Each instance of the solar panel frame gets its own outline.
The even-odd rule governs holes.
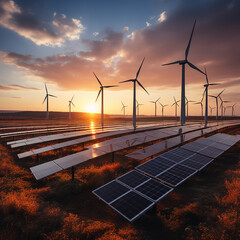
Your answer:
[[[187,144],[186,144],[180,147],[182,148],[193,152],[197,152],[207,147],[208,146],[199,143],[191,142]]]
[[[136,187],[135,186],[135,191],[139,192],[139,193],[147,198],[148,198],[152,201],[157,202],[159,201],[168,194],[172,191],[173,191],[173,188],[166,185],[152,178],[150,178],[150,179],[146,181],[140,185]],[[157,198],[153,198],[153,195],[158,195]],[[153,194],[153,192],[154,190],[156,194]],[[160,193],[163,191],[164,191],[164,193]],[[154,188],[153,190],[153,186],[155,186]]]
[[[207,147],[197,152],[200,154],[207,156],[211,158],[216,158],[222,154],[224,153],[224,151],[210,146],[207,146]]]
[[[183,165],[180,164],[182,163],[179,163],[168,169],[155,177],[161,181],[163,181],[168,184],[174,187],[178,186],[179,185],[183,182],[185,181],[197,172],[197,170],[187,167]],[[165,179],[163,179],[163,175],[168,175],[166,174],[174,175],[171,177],[175,177],[174,176],[180,180],[174,184],[169,182]],[[180,172],[176,173],[177,167],[179,172],[179,170],[181,171],[181,175],[180,176]],[[190,174],[186,174],[186,171],[190,172],[188,173]],[[185,175],[184,172],[184,168],[185,168]]]
[[[122,175],[115,180],[118,181],[122,184],[128,186],[130,188],[135,188],[146,182],[150,180],[151,178],[146,175],[139,172],[140,171],[133,170],[129,172],[128,172],[123,175]],[[132,182],[130,184],[126,182],[131,180],[136,182],[134,184],[134,186]],[[136,183],[137,182],[139,183]]]
[[[195,154],[191,151],[178,147],[173,149],[170,151],[174,154],[178,155],[179,156],[183,156],[181,157],[187,158]]]
[[[115,179],[107,183],[92,191],[95,195],[107,204],[109,205],[113,202],[126,194],[132,190],[128,187],[119,182]],[[115,193],[116,197],[112,197],[110,198],[108,194],[109,200],[105,198],[98,193],[101,189],[106,188],[108,186],[115,184],[113,185],[115,185],[113,189],[115,190]],[[116,185],[122,188],[121,192],[117,193],[116,191],[117,189]],[[110,191],[109,189],[106,190]]]
[[[120,198],[117,199],[108,206],[110,206],[121,215],[129,221],[131,222],[135,220],[141,215],[153,206],[155,203],[146,198],[132,190],[131,191],[124,195]],[[126,213],[125,215],[121,206],[125,206],[131,202],[131,209],[138,207],[139,203],[143,200],[146,202],[145,206],[138,210],[137,213],[133,214],[133,216],[127,216]],[[125,204],[124,202],[125,200]],[[130,196],[131,195],[133,196]]]

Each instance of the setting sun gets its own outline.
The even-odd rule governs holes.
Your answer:
[[[97,111],[97,109],[96,105],[92,104],[91,105],[87,105],[86,108],[86,110],[85,111],[89,113],[96,113]]]

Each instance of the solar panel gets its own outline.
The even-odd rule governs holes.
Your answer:
[[[133,191],[131,191],[126,194],[110,204],[111,207],[113,208],[124,217],[128,220],[131,221],[135,220],[138,217],[154,205],[154,202],[153,202],[146,198],[140,195]]]
[[[179,156],[181,156],[185,158],[187,158],[193,155],[194,153],[185,149],[181,148],[177,147],[179,148],[176,148],[170,151],[171,152]]]
[[[177,163],[178,162],[180,162],[186,158],[182,156],[180,156],[175,154],[170,151],[168,152],[167,152],[163,154],[160,155],[160,156],[168,159]]]
[[[169,167],[174,165],[175,163],[166,159],[158,157],[154,159],[144,163],[143,164],[136,167],[136,169],[141,171],[152,176],[155,176],[169,168]]]
[[[216,158],[224,152],[224,151],[221,150],[210,146],[207,147],[203,149],[198,152],[199,153],[212,158]]]
[[[181,148],[183,148],[190,151],[197,152],[201,150],[202,149],[206,148],[206,145],[204,145],[199,143],[193,142],[191,142],[187,144],[182,146]]]
[[[166,171],[166,172],[163,173],[157,176],[156,178],[174,187],[175,187],[183,181],[183,179]]]
[[[58,172],[62,170],[64,170],[63,169],[52,161],[50,161],[30,168],[30,169],[37,180],[41,179],[47,176],[49,176]]]
[[[231,146],[220,143],[214,142],[216,143],[213,143],[209,146],[225,151],[227,151],[230,147]]]
[[[182,165],[178,164],[169,169],[163,173],[157,176],[158,179],[162,180],[167,183],[173,186],[177,186],[178,185],[197,172],[195,171],[197,170],[192,169]],[[177,177],[174,177],[175,176]]]
[[[171,187],[167,186],[160,182],[153,179],[151,179],[149,180],[138,187],[135,189],[139,192],[152,200],[156,202],[158,201],[169,193],[173,190]]]
[[[119,181],[124,184],[130,187],[130,188],[134,188],[142,184],[150,179],[150,178],[145,175],[138,172],[134,170],[131,171],[123,175],[118,178],[117,177],[117,181]]]
[[[194,142],[202,144],[208,146],[206,145],[210,145],[214,142],[213,141],[206,138],[201,138],[197,140]]]
[[[196,162],[190,159],[187,159],[183,161],[182,160],[181,165],[183,165],[199,171],[200,170],[205,167],[205,164],[198,162]]]
[[[190,157],[189,158],[190,160],[206,165],[215,159],[210,158],[206,156],[204,156],[196,153]]]
[[[115,180],[114,180],[110,182],[93,191],[93,193],[103,200],[105,202],[108,204],[112,202],[121,196],[125,194],[130,191],[130,189],[120,183]]]

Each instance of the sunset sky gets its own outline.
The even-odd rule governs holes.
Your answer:
[[[164,110],[167,115],[174,115],[173,96],[179,101],[181,92],[181,65],[162,66],[162,64],[183,59],[195,18],[197,22],[189,54],[189,60],[199,68],[203,70],[205,65],[207,69],[210,83],[222,83],[209,88],[209,94],[215,95],[226,89],[222,95],[223,100],[231,101],[227,106],[237,103],[236,114],[240,115],[240,0],[203,0],[199,1],[185,0],[122,0],[118,1],[76,0],[44,0],[38,1],[20,0],[16,1],[6,0],[0,0],[0,110],[29,110],[44,111],[47,106],[42,104],[45,95],[44,82],[48,87],[49,93],[59,97],[50,99],[50,111],[68,111],[68,101],[75,95],[73,102],[76,107],[72,111],[93,111],[100,112],[100,99],[95,103],[96,96],[99,90],[99,85],[92,72],[96,73],[103,85],[120,85],[116,88],[106,89],[105,94],[105,113],[112,114],[121,114],[121,100],[127,105],[126,114],[132,114],[133,83],[118,84],[118,82],[126,80],[135,76],[143,57],[146,58],[139,76],[139,80],[151,95],[147,95],[139,86],[137,90],[137,99],[141,104],[140,114],[154,115],[154,104],[149,102],[161,97],[160,103],[170,105]],[[186,66],[186,95],[189,100],[200,101],[204,90],[205,79],[204,75]],[[200,115],[200,106],[190,104],[189,109],[190,115]],[[210,106],[215,107],[215,101],[210,99]],[[158,114],[160,114],[160,105],[158,105]],[[229,107],[227,114],[231,112]]]

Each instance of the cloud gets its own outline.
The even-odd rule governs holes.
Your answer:
[[[54,46],[60,46],[68,40],[74,40],[79,39],[80,34],[85,28],[79,19],[75,19],[73,18],[69,19],[63,14],[58,14],[54,13],[52,22],[47,24],[38,20],[38,18],[33,13],[20,8],[14,1],[10,0],[6,0],[4,1],[0,1],[0,25],[15,32],[24,37],[31,40],[37,45]]]
[[[123,33],[127,32],[128,30],[129,32],[129,27],[127,26],[126,25],[123,29]]]
[[[93,34],[94,36],[98,36],[99,34],[99,32],[94,32]]]
[[[146,22],[146,26],[148,27],[152,25],[148,22]]]
[[[161,13],[157,21],[160,23],[166,20],[167,19],[167,15],[166,11],[165,11]]]
[[[7,85],[0,85],[0,91],[8,91],[23,90],[40,90],[39,88],[29,87],[24,86],[16,84],[11,84]]]
[[[240,47],[239,49],[240,35],[238,30],[240,24],[239,13],[240,5],[236,2],[234,8],[227,10],[227,4],[222,0],[220,5],[218,0],[213,1],[203,4],[201,2],[193,3],[189,0],[186,3],[182,0],[177,0],[180,2],[175,9],[167,12],[167,20],[162,24],[154,24],[150,28],[146,28],[135,30],[125,38],[125,31],[118,32],[108,29],[100,32],[98,40],[85,39],[81,40],[86,46],[87,50],[74,53],[67,53],[60,55],[55,55],[43,58],[36,58],[30,55],[23,55],[11,52],[0,52],[0,57],[3,62],[14,65],[36,76],[43,78],[45,81],[55,83],[63,89],[72,90],[78,89],[87,90],[95,90],[98,85],[92,73],[94,71],[105,84],[115,84],[122,80],[124,80],[134,77],[144,56],[147,57],[145,61],[140,74],[139,79],[145,88],[154,87],[160,90],[174,88],[179,90],[181,83],[181,66],[177,65],[167,66],[162,66],[163,63],[179,60],[184,58],[185,50],[188,43],[194,20],[197,16],[197,22],[189,54],[189,61],[201,69],[206,63],[210,82],[218,82],[223,84],[216,87],[240,87],[239,78]],[[186,65],[186,86],[187,93],[189,88],[202,92],[205,79],[203,75]],[[129,84],[125,84],[119,89],[129,88]]]

